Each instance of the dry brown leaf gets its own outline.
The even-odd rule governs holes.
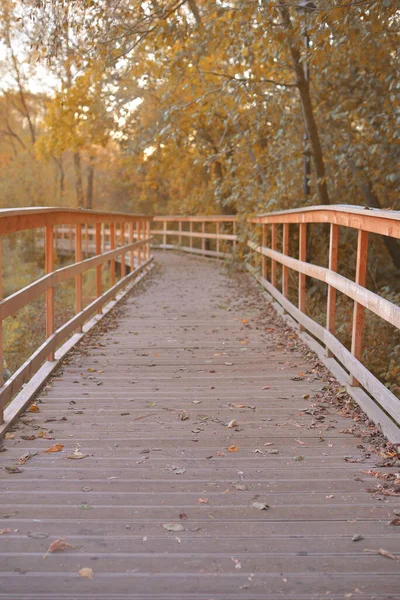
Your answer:
[[[11,531],[11,529],[5,528],[4,529],[0,529],[0,535],[4,535],[10,533]]]
[[[238,451],[238,447],[235,445],[233,445],[227,448],[228,452],[236,452]]]
[[[91,568],[85,567],[81,569],[80,569],[78,573],[82,577],[90,579],[93,579],[93,569]]]
[[[231,420],[227,427],[229,428],[233,428],[238,426],[238,424],[236,420],[234,419],[232,420]]]
[[[247,408],[247,406],[243,404],[236,404],[232,403],[230,406],[233,408],[244,409],[242,408]]]
[[[5,436],[5,440],[10,440],[15,438],[15,434],[13,433],[6,433]]]
[[[83,459],[89,456],[89,455],[81,453],[78,449],[75,449],[73,453],[71,455],[67,456],[68,459],[72,459],[76,460]]]
[[[244,324],[248,324],[249,320],[248,322],[248,319],[243,319],[240,321]]]
[[[32,404],[28,409],[29,412],[40,412],[40,411],[39,407],[35,404]]]
[[[61,538],[56,540],[49,545],[48,549],[44,555],[43,558],[44,560],[48,554],[51,553],[63,551],[67,548],[75,548],[75,546],[66,542],[66,538]]]
[[[207,498],[199,498],[198,501],[198,503],[204,504],[208,504],[209,503],[209,499]]]
[[[43,452],[48,453],[53,453],[61,451],[64,447],[64,445],[62,444],[56,444],[43,451]]]

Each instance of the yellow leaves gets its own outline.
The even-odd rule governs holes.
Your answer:
[[[92,568],[84,567],[85,568],[81,568],[78,572],[80,576],[84,578],[93,579],[93,570]]]
[[[35,404],[33,404],[28,408],[28,412],[33,412],[35,413],[40,412],[40,408]]]
[[[228,452],[236,452],[238,451],[238,447],[235,445],[231,445],[231,446],[227,448]]]

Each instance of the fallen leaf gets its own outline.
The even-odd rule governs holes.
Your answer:
[[[233,428],[238,426],[238,424],[236,420],[234,419],[232,420],[231,420],[227,427],[229,428]]]
[[[32,404],[28,409],[29,412],[40,412],[40,411],[39,407],[35,404]]]
[[[239,559],[235,559],[234,557],[231,557],[231,559],[235,564],[235,569],[241,569],[242,567],[241,563],[240,563]]]
[[[186,472],[186,468],[175,466],[173,466],[171,470],[175,472],[175,474],[180,475],[180,474],[184,474]]]
[[[93,579],[93,569],[91,568],[85,567],[81,569],[80,569],[78,573],[82,577],[90,579]]]
[[[83,510],[91,510],[93,508],[90,504],[84,503],[79,505],[79,508]]]
[[[17,466],[6,466],[5,469],[9,474],[14,474],[21,473],[24,471]]]
[[[364,539],[364,536],[360,534],[354,534],[352,538],[352,541],[355,542],[360,541]]]
[[[390,520],[390,525],[396,526],[400,526],[400,518],[396,517],[398,518],[394,518],[391,522]]]
[[[168,531],[176,532],[180,531],[184,531],[185,528],[180,524],[170,523],[165,523],[162,527]]]
[[[234,363],[232,362],[225,362],[223,363],[227,366],[233,366]]]
[[[10,533],[11,533],[11,529],[6,528],[4,529],[0,529],[0,535],[4,535]]]
[[[5,436],[5,440],[11,440],[15,438],[15,434],[13,433],[6,433]]]
[[[253,502],[251,506],[256,509],[259,510],[266,510],[270,507],[266,504],[261,502]]]
[[[236,452],[238,451],[238,447],[235,445],[233,445],[227,448],[228,452]]]
[[[243,409],[248,407],[247,406],[243,404],[235,404],[233,403],[229,405],[233,408]]]
[[[273,449],[266,452],[269,454],[274,455],[280,454],[278,453],[280,452],[276,449]]]
[[[209,499],[207,498],[199,498],[198,501],[198,503],[204,504],[208,504],[209,503]]]
[[[89,456],[89,455],[81,453],[78,449],[75,449],[71,455],[67,456],[68,459],[72,459],[76,460],[83,459]]]
[[[21,438],[22,440],[27,441],[32,441],[36,439],[36,436],[32,434],[33,435],[22,435]]]
[[[182,411],[179,413],[179,417],[181,421],[188,420],[189,418],[189,416],[187,412],[186,411]]]
[[[235,489],[239,491],[245,491],[247,489],[245,485],[239,483],[233,482],[232,484]]]
[[[37,452],[29,452],[22,456],[21,456],[19,460],[18,459],[18,464],[21,465],[25,464],[27,461],[39,453]]]
[[[244,324],[248,324],[248,319],[243,319],[240,321]]]
[[[84,492],[88,492],[92,491],[93,488],[92,488],[88,486],[85,486],[80,489]]]
[[[180,513],[179,516],[180,519],[183,520],[187,520],[187,518],[188,518],[186,513]]]
[[[300,461],[304,460],[304,456],[300,455],[296,456],[294,456],[293,459],[293,461]]]
[[[55,453],[61,451],[64,447],[64,445],[62,444],[56,444],[43,451],[43,452],[48,453]]]
[[[61,538],[56,540],[50,544],[46,553],[44,554],[43,559],[45,559],[48,554],[51,553],[63,551],[67,548],[75,548],[77,547],[73,545],[66,542],[66,538]]]

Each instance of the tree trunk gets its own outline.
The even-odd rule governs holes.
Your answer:
[[[293,27],[288,6],[281,0],[277,0],[285,29],[293,66],[296,74],[296,84],[298,88],[304,121],[311,149],[312,157],[317,177],[317,189],[320,203],[325,205],[330,204],[330,200],[326,180],[326,174],[323,153],[313,108],[310,92],[310,85],[305,73],[305,69],[301,60],[301,54],[298,48],[293,41]]]
[[[86,209],[93,209],[94,184],[94,174],[95,170],[94,161],[94,157],[90,156],[89,160],[88,171],[87,182],[86,205]]]
[[[372,183],[366,173],[362,168],[358,167],[354,160],[348,154],[346,157],[347,163],[353,175],[356,182],[360,188],[366,205],[371,208],[382,209],[380,201],[373,189]],[[386,247],[391,257],[395,267],[400,270],[400,246],[396,238],[386,236],[382,236]]]
[[[79,151],[75,151],[73,156],[75,175],[76,200],[78,208],[84,208],[84,198],[82,177],[81,162],[80,155]]]

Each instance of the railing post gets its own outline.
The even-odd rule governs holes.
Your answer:
[[[180,247],[182,244],[182,221],[179,221],[178,227],[179,227],[178,244]]]
[[[216,250],[218,254],[220,251],[220,241],[219,237],[220,233],[220,222],[217,221],[216,226],[216,232],[217,236],[216,243]]]
[[[237,223],[235,219],[233,222],[233,233],[236,237],[237,233]],[[237,241],[235,238],[233,241],[233,249],[235,250],[237,245]]]
[[[361,360],[362,352],[362,336],[364,320],[364,307],[360,304],[354,301],[351,353],[359,360]],[[368,240],[368,231],[359,230],[358,233],[357,256],[356,273],[356,283],[364,287],[366,282],[367,264]],[[358,386],[359,384],[358,380],[352,375],[349,383],[353,386]]]
[[[134,240],[134,236],[133,227],[134,224],[132,220],[129,223],[128,236],[129,234],[129,244],[133,244]],[[131,272],[135,269],[134,260],[134,249],[130,250],[130,272]]]
[[[87,258],[89,254],[89,230],[87,222],[85,225],[85,257]]]
[[[46,225],[45,234],[45,268],[46,274],[52,273],[54,270],[54,254],[53,225]],[[54,287],[50,287],[46,292],[46,338],[49,338],[54,332]],[[48,356],[49,361],[54,361],[54,350]]]
[[[4,367],[3,346],[3,328],[2,321],[0,318],[0,387],[2,387],[4,382]],[[0,302],[2,299],[2,280],[3,276],[2,261],[2,238],[0,235]],[[4,407],[3,400],[0,399],[0,426],[4,421]]]
[[[114,250],[116,246],[115,226],[115,222],[111,222],[109,226],[110,228],[110,250]],[[115,265],[115,259],[111,259],[110,264],[111,287],[115,285],[116,280]]]
[[[73,229],[71,224],[69,227],[69,251],[72,255],[73,247]]]
[[[125,223],[121,221],[120,228],[120,242],[122,248],[125,244]],[[125,277],[126,273],[125,256],[124,252],[121,255],[121,279]]]
[[[299,260],[304,262],[306,261],[307,239],[307,223],[300,223],[299,228]],[[302,273],[299,273],[299,277],[298,300],[298,304],[299,310],[303,313],[305,313],[306,307],[306,275]],[[299,330],[304,332],[304,326],[301,324],[299,324]]]
[[[194,247],[193,246],[193,236],[192,238],[193,230],[193,223],[194,222],[190,221],[190,239],[189,237],[190,241],[190,248]]]
[[[151,253],[151,243],[150,239],[151,235],[151,222],[149,221],[147,221],[147,237],[149,240],[147,244],[147,259],[150,259]]]
[[[95,235],[96,255],[101,255],[101,243],[102,239],[101,232],[101,223],[96,223],[95,228]],[[102,265],[96,266],[96,292],[97,298],[101,296],[102,292],[102,280],[101,282]],[[102,312],[101,307],[97,311],[100,315]]]
[[[282,292],[284,297],[286,298],[288,297],[289,283],[289,270],[287,266],[283,265],[282,268]],[[288,256],[289,250],[289,223],[283,223],[283,242],[282,244],[283,248],[283,254]]]
[[[336,314],[336,304],[337,290],[332,286],[328,285],[327,300],[327,330],[334,335],[336,330],[335,320]],[[338,260],[338,244],[339,226],[331,223],[330,228],[329,264],[329,269],[334,272],[337,272]],[[331,357],[333,356],[332,352],[326,347],[326,356]]]
[[[167,221],[164,220],[163,223],[163,245],[165,246],[167,243],[167,233],[166,235],[167,227]]]
[[[202,242],[202,254],[205,255],[205,237],[205,228],[206,224],[204,220],[202,223],[202,235],[203,233]]]
[[[82,284],[83,278],[82,273],[75,276],[75,313],[77,314],[82,311]],[[83,257],[82,254],[82,228],[81,224],[77,224],[75,228],[75,262],[81,262]],[[82,331],[81,325],[78,329],[78,331]]]
[[[271,248],[272,250],[276,250],[277,240],[277,225],[278,224],[274,223],[271,226]],[[276,269],[276,262],[273,258],[271,261],[271,283],[275,289],[277,284]]]
[[[267,258],[264,254],[262,257],[262,277],[267,280]],[[267,225],[263,223],[262,228],[262,244],[263,248],[267,246]]]

